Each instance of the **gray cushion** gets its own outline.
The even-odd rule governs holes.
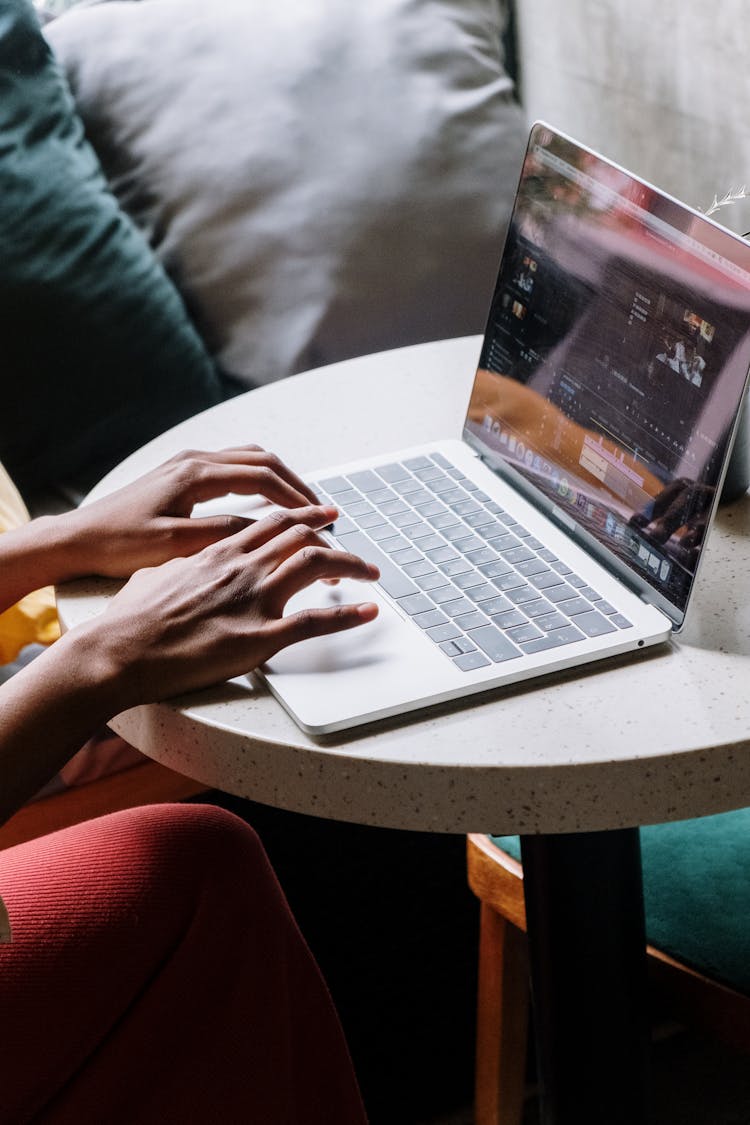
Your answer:
[[[65,67],[89,134],[118,196],[146,231],[195,313],[223,368],[248,383],[269,381],[300,369],[395,345],[482,331],[508,211],[522,157],[525,129],[501,61],[501,4],[496,0],[389,0],[373,4],[339,0],[211,0],[123,0],[70,11],[44,30]]]

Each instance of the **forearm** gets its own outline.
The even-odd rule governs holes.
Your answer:
[[[0,688],[0,824],[34,795],[105,722],[122,709],[116,671],[102,655],[92,631],[77,630],[64,637]]]
[[[44,516],[0,535],[0,613],[32,591],[67,580],[86,572],[82,557],[85,547],[76,533],[71,514],[56,516]]]

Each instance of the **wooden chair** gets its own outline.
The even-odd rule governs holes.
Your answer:
[[[475,1083],[475,1125],[521,1125],[525,1083],[529,1001],[523,875],[516,838],[499,838],[502,847],[487,835],[470,835],[467,839],[468,880],[481,905]],[[737,991],[682,962],[676,954],[680,936],[670,940],[670,954],[648,944],[650,985],[667,1001],[670,1014],[681,1023],[695,1026],[733,1047],[750,1052],[750,995]],[[650,849],[659,857],[660,830],[671,831],[670,847],[678,845],[678,829],[697,825],[696,835],[710,848],[711,822],[722,821],[721,829],[741,832],[741,848],[747,855],[748,867],[735,852],[723,883],[719,880],[716,893],[723,898],[727,880],[739,880],[734,914],[722,920],[722,926],[734,928],[739,944],[750,927],[750,873],[750,809],[676,826],[654,826],[646,831],[652,835],[642,840],[647,933],[652,937],[649,913],[650,898],[658,891],[658,877],[649,869]],[[748,965],[741,982],[745,988],[750,977],[750,937],[744,937]],[[660,932],[667,932],[668,920],[659,917],[653,926]],[[685,871],[678,867],[664,877],[685,878]]]

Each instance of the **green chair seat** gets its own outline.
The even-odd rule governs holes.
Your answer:
[[[704,818],[644,827],[640,829],[647,939],[651,945],[709,977],[720,981],[741,992],[750,994],[750,808]],[[518,836],[489,836],[494,844],[520,861],[520,841]]]

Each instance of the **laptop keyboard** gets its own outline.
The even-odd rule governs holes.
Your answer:
[[[434,453],[322,480],[312,485],[322,502],[331,502],[342,514],[331,530],[341,547],[377,565],[381,572],[380,585],[414,623],[463,672],[633,627],[631,622],[441,454]]]

